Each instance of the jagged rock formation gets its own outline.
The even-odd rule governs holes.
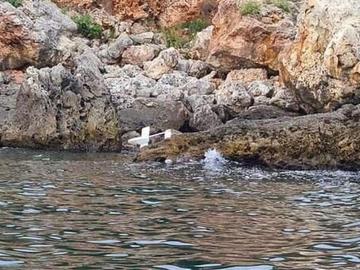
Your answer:
[[[265,4],[266,0],[261,7],[261,12],[259,15],[243,16],[238,7],[247,2],[244,0],[222,0],[219,5],[218,10],[213,21],[214,27],[209,46],[208,62],[218,68],[228,71],[241,68],[265,67],[274,70],[278,70],[279,65],[278,56],[287,44],[289,44],[295,35],[295,28],[292,16],[275,6]]]
[[[0,145],[59,149],[112,151],[121,149],[121,137],[125,140],[138,135],[142,127],[150,126],[153,133],[170,128],[193,133],[183,135],[140,153],[139,159],[163,159],[180,155],[200,157],[207,148],[215,147],[230,159],[253,161],[276,167],[350,167],[359,165],[359,106],[349,106],[336,110],[345,103],[359,104],[359,4],[353,0],[337,1],[313,0],[305,1],[296,27],[296,18],[299,1],[290,1],[290,12],[269,0],[260,1],[259,13],[243,15],[240,8],[246,0],[144,1],[81,1],[58,0],[57,2],[69,6],[75,5],[81,13],[91,11],[91,16],[105,28],[101,38],[92,40],[80,36],[73,21],[54,5],[44,0],[24,0],[22,7],[14,8],[4,1],[0,2],[0,72]],[[210,19],[215,9],[217,12],[212,25],[197,34],[195,39],[182,49],[167,48],[166,35],[148,21],[153,19],[162,26],[170,26],[199,17]],[[335,110],[330,113],[300,116],[307,113]],[[122,13],[138,21],[121,21]],[[77,15],[77,11],[71,10],[69,16]],[[120,17],[108,15],[107,10]]]
[[[82,9],[100,6],[106,9],[110,13],[123,20],[128,19],[136,20],[145,19],[151,19],[155,20],[163,27],[168,27],[192,20],[201,16],[211,18],[219,0],[140,0],[102,0],[98,1],[92,0],[56,0],[55,2],[62,6],[76,7]]]
[[[109,92],[105,85],[100,72],[101,63],[88,49],[75,59],[74,73],[60,64],[51,68],[37,69],[33,67],[28,68],[25,75],[25,79],[20,86],[14,87],[17,91],[16,101],[12,103],[11,110],[0,127],[0,136],[2,145],[9,146],[32,147],[74,150],[95,150],[112,151],[121,149],[120,132],[116,112],[110,101]],[[4,96],[2,90],[0,96]]]
[[[294,92],[305,105],[304,108],[307,112],[322,111],[329,111],[334,109],[345,103],[358,103],[360,93],[360,2],[356,0],[348,0],[344,1],[340,0],[331,1],[323,0],[310,0],[305,3],[300,14],[299,22],[297,27],[298,31],[296,41],[286,50],[282,53],[281,60],[281,78],[285,84],[294,90]]]
[[[21,8],[16,8],[7,2],[0,2],[0,70],[14,69],[23,67],[29,65],[40,67],[53,65],[59,62],[63,56],[62,51],[62,46],[66,41],[67,37],[71,32],[75,32],[77,28],[74,22],[66,16],[51,2],[37,1],[33,1],[25,0]]]
[[[349,169],[358,168],[360,164],[360,127],[359,123],[360,107],[349,106],[336,112],[296,117],[289,117],[266,120],[244,120],[232,122],[212,130],[196,134],[177,136],[168,141],[158,144],[153,148],[146,149],[138,155],[137,160],[160,160],[179,158],[202,158],[207,149],[215,148],[228,158],[233,160],[284,168],[342,168]]]

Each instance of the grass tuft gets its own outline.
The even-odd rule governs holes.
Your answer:
[[[241,14],[245,16],[250,15],[256,15],[260,14],[261,9],[261,5],[257,2],[252,0],[248,0],[248,1],[243,3],[239,5],[239,7]]]
[[[92,39],[97,39],[101,38],[103,29],[102,29],[101,25],[97,24],[90,15],[79,15],[81,16],[77,16],[73,17],[74,22],[77,24],[79,33],[80,33],[85,37]]]
[[[17,8],[21,6],[22,4],[22,0],[5,0],[8,2],[12,5]]]
[[[182,48],[192,40],[193,40],[197,33],[208,27],[209,23],[206,20],[202,19],[198,19],[168,28],[163,29],[162,32],[166,41],[167,47]]]

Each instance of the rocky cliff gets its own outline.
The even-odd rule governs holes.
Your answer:
[[[151,126],[153,133],[170,128],[187,133],[140,152],[139,160],[175,158],[181,156],[201,157],[207,148],[215,147],[229,158],[255,162],[278,167],[335,167],[354,168],[359,165],[358,110],[360,87],[360,6],[357,0],[328,1],[324,0],[293,1],[287,0],[185,0],[181,1],[133,0],[94,1],[90,0],[56,0],[56,5],[45,0],[25,0],[17,2],[1,0],[0,8],[0,145],[59,149],[119,151],[126,140],[138,135],[142,127]]]
[[[76,8],[80,10],[93,7],[101,7],[111,14],[122,20],[130,19],[133,20],[143,20],[145,19],[158,21],[162,27],[166,27],[173,26],[179,23],[189,21],[200,16],[209,17],[215,12],[219,0],[144,0],[102,0],[98,1],[92,0],[57,0],[55,1],[59,6]]]

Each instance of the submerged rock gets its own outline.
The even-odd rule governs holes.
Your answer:
[[[359,123],[360,107],[349,106],[335,112],[296,117],[287,117],[265,120],[246,120],[233,124],[225,125],[202,133],[180,135],[144,150],[138,155],[137,160],[163,160],[183,156],[202,158],[207,149],[216,148],[224,157],[234,160],[243,161],[275,167],[286,168],[344,168],[349,169],[358,168],[360,164],[360,127]]]

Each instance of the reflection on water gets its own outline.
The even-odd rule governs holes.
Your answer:
[[[358,182],[360,178],[356,172],[328,172],[274,171],[228,165],[220,171],[207,170],[203,164],[162,165],[158,164],[132,164],[127,156],[114,154],[69,154],[0,149],[0,268],[47,269],[164,269],[171,270],[198,269],[257,270],[290,269],[356,269],[360,267],[360,188]]]

